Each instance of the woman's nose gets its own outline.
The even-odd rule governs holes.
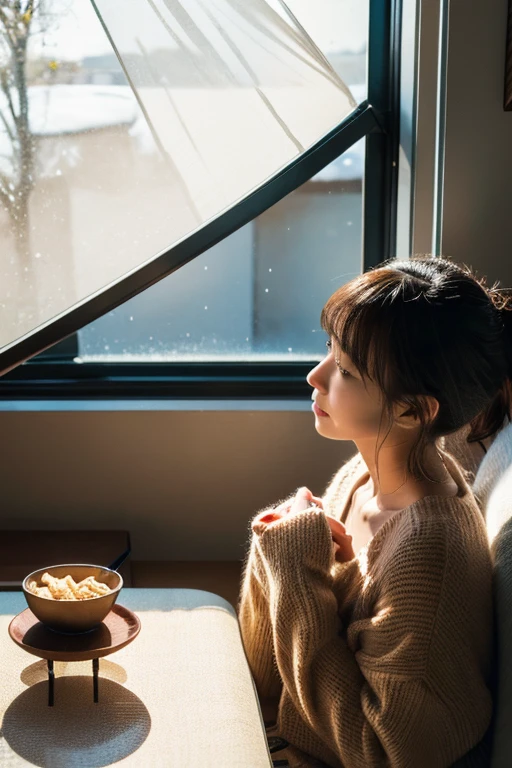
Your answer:
[[[325,394],[327,390],[326,381],[327,383],[326,359],[324,359],[314,368],[309,373],[307,376],[307,383],[313,388]]]

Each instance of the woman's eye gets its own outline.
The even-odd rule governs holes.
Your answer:
[[[337,359],[335,359],[335,363],[338,369],[342,375],[346,377],[350,377],[351,376],[350,372],[345,369],[342,367]],[[325,342],[325,344],[329,352],[330,353],[332,349],[332,342],[330,339]]]

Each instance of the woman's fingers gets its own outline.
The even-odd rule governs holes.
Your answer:
[[[344,524],[330,515],[326,514],[326,518],[329,525],[331,529],[332,534],[339,537],[346,536],[350,536],[346,531]]]
[[[306,486],[298,489],[294,497],[283,502],[277,507],[275,511],[281,513],[288,514],[291,512],[296,513],[315,506],[319,508],[323,509],[323,502],[322,498],[313,495],[311,491]]]
[[[315,506],[323,510],[323,501],[321,497],[314,496],[306,486],[298,489],[294,497],[283,502],[274,509],[267,510],[261,513],[253,520],[252,525],[253,531],[260,533],[264,530],[266,526],[275,522],[291,514],[297,514]],[[334,524],[343,525],[332,518]]]
[[[305,510],[311,507],[312,503],[312,493],[307,487],[303,487],[298,489],[292,504],[289,511],[290,514],[295,514]]]
[[[345,526],[341,522],[326,514],[326,519],[329,525],[334,544],[339,548],[335,552],[335,556],[336,560],[343,562],[353,559],[355,555],[352,546],[352,537],[346,531]]]
[[[293,500],[288,500],[278,505],[280,506],[276,507],[274,511],[279,513],[288,514],[290,510]]]

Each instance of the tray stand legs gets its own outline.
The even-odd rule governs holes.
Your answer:
[[[53,660],[47,660],[48,676],[48,706],[54,706],[54,683],[55,679],[54,672],[54,664]],[[92,659],[93,679],[93,697],[94,703],[98,703],[99,699],[99,658]]]
[[[93,699],[96,704],[98,701],[98,684],[99,660],[100,659],[96,658],[92,660],[93,676]]]
[[[48,706],[54,706],[54,664],[53,660],[47,660],[48,676]]]

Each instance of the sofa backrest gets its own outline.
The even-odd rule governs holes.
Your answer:
[[[495,563],[494,574],[496,660],[494,731],[491,768],[509,768],[512,764],[512,464],[502,474],[489,496],[484,513]]]

